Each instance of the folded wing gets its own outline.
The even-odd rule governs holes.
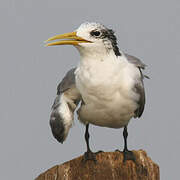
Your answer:
[[[145,64],[141,62],[141,60],[133,56],[126,54],[125,55],[126,57],[129,62],[133,64],[139,69],[141,76],[139,79],[137,79],[133,89],[139,96],[139,100],[138,98],[137,104],[139,105],[137,109],[135,110],[134,115],[135,113],[134,117],[136,118],[137,117],[141,117],[142,114],[144,110],[145,102],[145,94],[144,85],[143,81],[144,77],[148,78],[150,77],[146,76],[142,73],[142,69],[145,69],[146,65]]]
[[[50,124],[53,136],[61,143],[63,143],[67,136],[69,131],[70,127],[72,127],[73,122],[74,118],[74,112],[77,106],[81,99],[80,93],[79,92],[75,86],[75,77],[74,73],[75,69],[74,67],[73,69],[69,70],[63,79],[60,83],[57,88],[57,95],[54,101],[54,103],[52,107],[52,110],[50,118]]]

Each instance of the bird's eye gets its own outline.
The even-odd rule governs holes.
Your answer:
[[[99,32],[101,31],[91,31],[91,33],[90,33],[92,36],[99,37],[101,33]]]

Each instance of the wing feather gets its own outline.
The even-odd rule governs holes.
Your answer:
[[[127,54],[125,54],[125,55],[129,62],[133,64],[137,67],[143,69],[145,69],[146,65],[139,59],[134,56]]]
[[[140,106],[135,110],[134,114],[135,112],[135,116],[133,117],[141,117],[141,116],[143,113],[145,105],[145,93],[143,79],[143,75],[140,68],[139,69],[139,70],[141,74],[141,80],[140,78],[134,86],[134,90],[138,95],[139,93],[139,101],[138,99],[137,104]]]
[[[149,78],[148,76],[143,75],[142,70],[143,69],[145,69],[146,65],[139,59],[133,56],[126,54],[125,55],[126,57],[129,62],[133,64],[139,69],[141,76],[139,79],[137,79],[133,89],[139,96],[139,101],[138,99],[137,104],[140,106],[135,110],[134,114],[136,115],[133,117],[137,118],[135,117],[141,117],[142,114],[144,110],[145,104],[145,94],[144,85],[143,81],[144,77]]]
[[[70,127],[72,127],[73,122],[74,118],[74,111],[76,108],[81,98],[80,94],[75,85],[75,77],[74,73],[75,69],[74,67],[73,69],[69,70],[63,79],[59,84],[57,88],[57,95],[54,101],[54,103],[52,107],[52,110],[50,118],[50,124],[53,136],[60,142],[63,143],[63,142],[66,138],[68,134]]]

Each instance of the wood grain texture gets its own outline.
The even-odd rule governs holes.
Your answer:
[[[159,166],[152,161],[147,155],[145,151],[141,150],[137,151],[133,151],[136,157],[136,163],[129,160],[123,163],[123,156],[122,152],[104,152],[97,154],[96,159],[97,157],[97,161],[96,165],[93,161],[88,161],[84,164],[81,160],[82,160],[82,156],[81,156],[70,161],[64,163],[60,165],[55,166],[38,176],[35,180],[160,180]]]

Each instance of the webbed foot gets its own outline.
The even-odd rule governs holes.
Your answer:
[[[125,164],[126,160],[131,160],[135,163],[136,163],[136,159],[134,153],[133,152],[128,150],[124,150],[123,153],[123,158],[124,156],[123,161]]]
[[[96,155],[105,151],[100,150],[98,151],[94,153],[96,154]]]
[[[92,151],[89,151],[85,152],[83,157],[82,162],[85,163],[89,160],[91,160],[95,162],[96,163],[97,162],[96,157],[96,153],[93,153]]]

